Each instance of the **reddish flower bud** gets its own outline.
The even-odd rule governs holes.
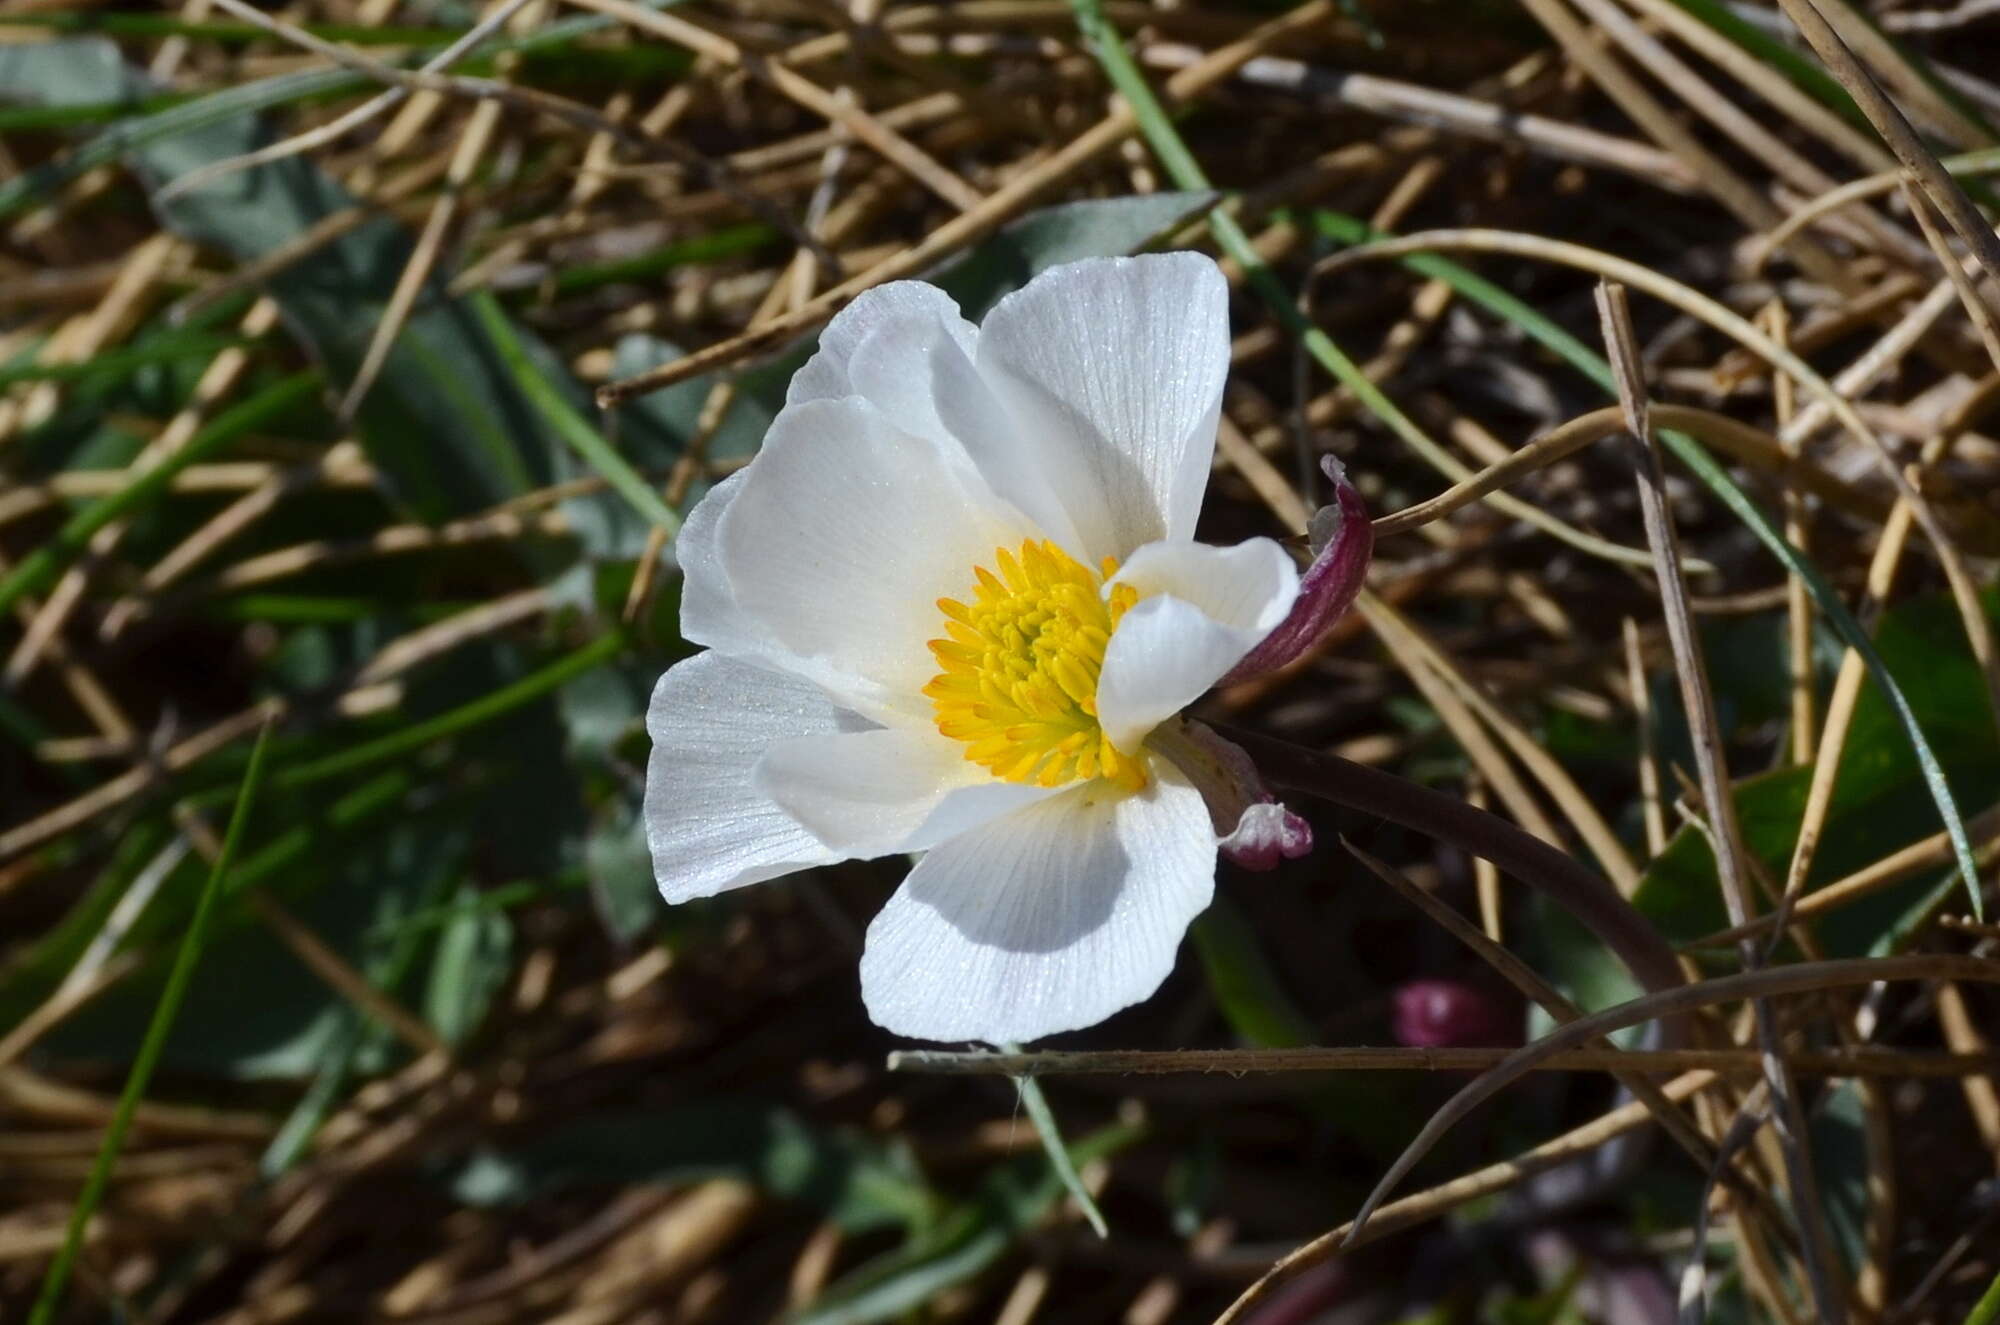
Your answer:
[[[1403,1045],[1423,1048],[1510,1047],[1522,1042],[1518,1014],[1493,992],[1460,981],[1437,979],[1411,981],[1395,990],[1393,1026],[1394,1037]]]
[[[1278,669],[1305,653],[1351,606],[1363,586],[1373,547],[1372,525],[1363,501],[1338,460],[1330,456],[1322,458],[1322,468],[1335,487],[1334,501],[1316,510],[1309,524],[1309,539],[1315,558],[1301,577],[1298,596],[1289,614],[1217,684],[1226,687]]]

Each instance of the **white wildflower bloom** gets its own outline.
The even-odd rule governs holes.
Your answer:
[[[1192,541],[1211,461],[1228,358],[1227,285],[1209,258],[1180,253],[1073,263],[1044,272],[973,327],[938,288],[910,281],[867,291],[828,325],[753,463],[712,490],[690,515],[679,538],[685,638],[708,648],[662,676],[651,703],[646,823],[658,881],[669,902],[699,898],[838,860],[924,853],[868,930],[860,985],[871,1018],[897,1034],[940,1041],[1021,1042],[1092,1024],[1150,995],[1170,971],[1185,927],[1211,901],[1219,838],[1201,792],[1149,736],[1227,673],[1288,615],[1300,586],[1292,558],[1268,538],[1219,549]]]

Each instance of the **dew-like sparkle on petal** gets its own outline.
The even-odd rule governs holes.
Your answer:
[[[1027,540],[1017,553],[995,549],[996,570],[974,566],[971,602],[939,599],[946,637],[929,641],[930,649],[942,670],[923,690],[933,704],[939,731],[965,744],[967,757],[1005,780],[1051,787],[1100,777],[1133,791],[1147,783],[1142,761],[1112,746],[1096,717],[1096,691],[1105,651],[1118,620],[1139,596],[1130,585],[1116,585],[1105,595],[1102,584],[1118,567],[1111,557],[1097,573],[1077,562],[1053,542]]]

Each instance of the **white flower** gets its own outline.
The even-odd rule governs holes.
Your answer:
[[[753,463],[715,488],[690,515],[679,538],[685,638],[709,648],[663,675],[651,702],[646,822],[657,878],[669,902],[698,898],[838,860],[924,852],[868,931],[860,985],[871,1018],[895,1033],[932,1040],[1014,1043],[1092,1024],[1150,995],[1170,971],[1185,927],[1211,900],[1219,838],[1200,789],[1147,738],[1223,676],[1288,615],[1300,586],[1292,559],[1268,538],[1219,549],[1191,541],[1211,462],[1228,356],[1227,287],[1214,262],[1193,252],[1080,262],[1046,271],[972,327],[938,288],[910,281],[867,291],[828,326]]]

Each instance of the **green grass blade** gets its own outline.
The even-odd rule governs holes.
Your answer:
[[[0,579],[0,615],[7,614],[22,596],[43,590],[86,549],[92,537],[106,525],[134,513],[164,493],[175,476],[190,465],[199,462],[243,434],[259,428],[315,393],[322,383],[317,371],[308,371],[282,379],[215,417],[179,450],[134,479],[125,487],[80,510],[47,540]]]
[[[1021,1102],[1039,1136],[1054,1172],[1075,1201],[1087,1221],[1101,1239],[1109,1237],[1108,1225],[1095,1200],[1084,1184],[1061,1133],[1053,1112],[1037,1079],[1030,1075],[1014,1078]],[[1018,1053],[1022,1051],[1019,1045],[1002,1045],[1003,1052]]]
[[[216,354],[231,348],[246,348],[254,342],[242,336],[172,331],[147,338],[139,343],[98,353],[81,362],[32,363],[0,368],[0,389],[24,382],[85,382],[122,379],[139,368]]]
[[[482,292],[471,299],[479,319],[521,388],[565,443],[578,453],[644,519],[671,532],[677,532],[681,521],[653,488],[574,407],[527,355],[506,314],[492,295]]]
[[[761,222],[751,222],[722,228],[672,242],[633,257],[581,264],[554,272],[549,281],[554,294],[572,294],[609,284],[649,280],[682,265],[717,261],[752,253],[778,238],[776,229]]]
[[[1907,698],[1865,630],[1821,573],[1701,444],[1685,434],[1662,429],[1661,441],[1741,520],[1786,568],[1800,577],[1816,605],[1846,644],[1854,649],[1891,706],[1910,743],[1951,842],[1976,915],[1984,912],[1969,835],[1944,771]],[[1412,271],[1449,283],[1458,293],[1508,321],[1615,397],[1615,388],[1608,363],[1578,339],[1521,300],[1440,254],[1417,254],[1403,260]],[[1314,214],[1316,228],[1329,238],[1349,245],[1381,236],[1354,217],[1317,210]]]
[[[545,667],[495,691],[433,717],[320,759],[281,770],[274,778],[275,785],[290,791],[407,754],[425,745],[499,717],[556,690],[569,681],[617,655],[627,642],[624,633],[612,631]]]
[[[28,1325],[47,1325],[53,1318],[82,1245],[86,1227],[105,1193],[127,1132],[161,1055],[201,953],[222,880],[239,845],[262,778],[269,727],[259,735],[238,793],[221,850],[211,869],[94,1162],[68,1224],[63,1244],[47,1272]]]

